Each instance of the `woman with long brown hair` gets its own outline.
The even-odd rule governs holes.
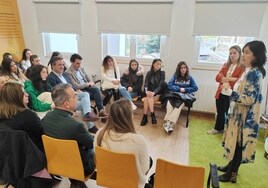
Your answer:
[[[95,139],[95,144],[101,147],[106,148],[113,151],[129,153],[134,154],[136,159],[136,164],[138,172],[139,180],[139,188],[144,187],[146,180],[146,175],[150,168],[150,158],[148,154],[148,147],[145,140],[141,135],[137,134],[135,128],[134,128],[132,107],[130,101],[126,99],[121,99],[116,101],[112,104],[110,108],[110,112],[108,117],[106,126],[102,129],[97,132]]]
[[[2,86],[0,94],[0,122],[4,123],[14,130],[22,130],[26,132],[34,143],[36,144],[41,151],[43,151],[43,146],[41,137],[43,133],[43,129],[41,121],[37,114],[33,112],[27,108],[27,103],[29,102],[28,93],[24,92],[22,84],[15,83],[9,82],[11,83],[6,83]]]

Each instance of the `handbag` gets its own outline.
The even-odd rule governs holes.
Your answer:
[[[207,188],[211,188],[210,187],[211,184],[212,188],[217,188],[221,187],[219,185],[219,179],[218,175],[217,166],[215,163],[210,163],[209,166],[210,166],[210,170],[207,182]]]
[[[184,102],[185,106],[188,107],[192,107],[193,104],[196,100],[195,96],[191,93],[186,93],[176,92],[176,94],[178,94]]]

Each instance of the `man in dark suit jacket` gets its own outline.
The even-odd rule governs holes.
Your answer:
[[[94,155],[93,144],[94,141],[93,136],[88,133],[85,129],[82,123],[79,122],[72,117],[72,112],[76,109],[77,105],[77,98],[76,94],[71,85],[67,83],[67,84],[62,83],[55,86],[52,90],[52,99],[55,105],[55,109],[47,113],[43,119],[44,127],[44,133],[54,138],[61,139],[76,140],[78,144],[83,164],[84,168],[85,175],[89,175],[93,173],[95,169]],[[86,187],[85,183],[77,180],[70,179],[71,183],[71,187]]]
[[[88,121],[89,132],[94,133],[96,133],[98,129],[97,128],[93,123],[89,123],[92,122],[93,122],[99,119],[95,114],[91,112],[91,108],[90,97],[88,93],[87,92],[83,92],[79,90],[77,90],[78,103],[77,104],[77,110],[81,110],[84,116],[83,119],[84,121]],[[71,84],[70,78],[69,77],[64,71],[64,63],[62,58],[57,56],[56,56],[51,59],[52,70],[47,79],[50,85],[53,87],[61,83],[67,83]]]
[[[108,115],[105,111],[103,106],[103,102],[101,98],[100,88],[99,90],[99,88],[95,86],[95,84],[91,78],[92,77],[88,76],[84,69],[81,66],[82,61],[82,57],[78,54],[73,54],[70,58],[71,65],[66,71],[69,77],[71,82],[75,89],[79,89],[83,91],[88,92],[94,99],[96,103],[99,113],[99,117],[102,118],[106,118],[109,116]]]

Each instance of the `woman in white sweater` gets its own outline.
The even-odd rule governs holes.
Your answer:
[[[133,122],[133,115],[130,101],[125,99],[121,99],[116,101],[111,105],[109,114],[106,126],[102,129],[98,131],[95,137],[95,145],[117,152],[121,152],[134,154],[136,158],[136,164],[138,172],[139,180],[139,188],[143,188],[146,182],[146,175],[151,167],[149,154],[148,153],[148,147],[144,138],[144,137],[136,133]]]
[[[110,100],[112,93],[114,96],[114,100],[118,100],[119,99],[119,95],[121,95],[125,98],[131,101],[132,98],[130,94],[127,89],[120,84],[120,71],[115,61],[111,56],[107,55],[104,59],[102,65],[101,72],[102,80],[102,90],[105,96],[106,96],[103,103],[105,104],[109,101],[106,100]],[[132,102],[131,103],[133,111],[134,110],[137,108]]]

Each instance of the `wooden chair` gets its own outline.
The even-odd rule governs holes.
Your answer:
[[[133,154],[120,153],[111,151],[97,146],[95,147],[96,157],[97,179],[97,185],[103,186],[111,188],[117,188],[121,187],[136,188],[138,187],[138,175],[136,167],[135,155]]]
[[[86,181],[90,176],[85,177],[84,173],[84,169],[79,150],[77,142],[74,140],[66,140],[53,138],[49,136],[45,135],[42,135],[42,138],[46,156],[47,160],[47,168],[49,173],[55,175],[57,175],[74,179],[82,181]]]
[[[205,169],[202,167],[194,167],[177,164],[161,159],[157,159],[155,177],[154,184],[154,188],[161,188],[165,187],[172,188],[203,188],[204,186],[204,181]]]

